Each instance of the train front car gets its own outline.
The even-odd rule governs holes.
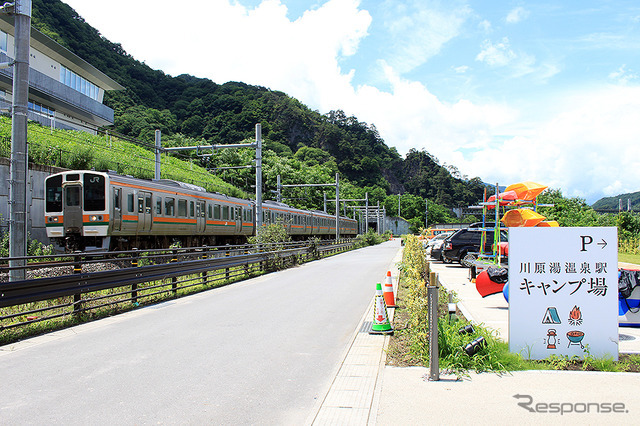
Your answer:
[[[105,173],[90,171],[69,171],[50,175],[45,180],[45,220],[47,235],[59,250],[73,251],[78,250],[103,249],[107,250],[109,246],[108,232],[109,228],[109,210],[108,201],[105,196],[110,177]]]

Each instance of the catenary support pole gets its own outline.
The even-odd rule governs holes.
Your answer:
[[[154,177],[157,181],[161,179],[161,132],[158,128],[155,131],[155,170]]]
[[[29,82],[29,63],[31,14],[32,4],[31,0],[15,0],[14,5],[14,16],[15,24],[14,41],[13,92],[10,175],[9,226],[10,248],[9,253],[10,257],[22,257],[27,255],[27,192],[28,164],[27,123]],[[25,270],[21,267],[26,262],[22,259],[10,261],[10,267],[19,267],[10,271],[10,281],[25,280]]]
[[[339,240],[340,236],[340,217],[339,215],[340,211],[339,198],[340,200],[339,191],[339,175],[337,172],[335,176],[336,180],[336,185],[335,183],[336,191],[336,224],[336,241]]]
[[[255,127],[256,147],[256,229],[256,233],[261,229],[262,223],[262,139],[261,124],[257,123]]]

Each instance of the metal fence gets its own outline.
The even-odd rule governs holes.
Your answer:
[[[0,295],[0,332],[62,317],[67,317],[76,322],[117,310],[128,310],[143,304],[149,304],[216,287],[295,264],[348,250],[354,247],[355,239],[345,239],[235,246],[203,247],[180,249],[99,253],[76,253],[64,255],[21,258],[28,261],[25,267],[28,280],[8,282],[9,269],[8,258],[0,259]]]

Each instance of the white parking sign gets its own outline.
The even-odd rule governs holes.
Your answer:
[[[544,359],[552,355],[584,357],[587,353],[596,357],[609,357],[618,360],[618,339],[617,228],[611,227],[524,228],[509,228],[509,351],[522,354],[525,358]]]

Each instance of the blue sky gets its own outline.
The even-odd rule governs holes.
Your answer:
[[[178,9],[175,2],[163,0],[111,0],[107,9],[99,2],[68,0],[68,4],[111,41],[121,43],[127,52],[152,67],[173,75],[187,73],[220,83],[235,80],[283,91],[322,113],[338,108],[376,126],[386,143],[404,154],[411,148],[427,150],[446,165],[455,166],[462,175],[504,185],[529,179],[562,190],[564,195],[581,197],[592,203],[601,197],[640,190],[640,22],[640,3],[629,1],[514,1],[348,0],[191,0]]]

